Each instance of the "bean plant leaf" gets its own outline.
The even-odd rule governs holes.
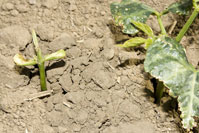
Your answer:
[[[125,48],[138,46],[144,43],[145,43],[146,39],[140,37],[137,37],[130,39],[124,42],[125,43],[117,46],[124,47]]]
[[[196,124],[194,120],[194,117],[199,117],[199,70],[197,70],[190,64],[189,63],[185,54],[185,50],[183,48],[179,43],[172,39],[168,37],[161,37],[154,41],[154,42],[148,49],[145,60],[144,65],[146,72],[149,72],[151,75],[164,82],[165,86],[167,86],[170,90],[170,95],[177,98],[179,105],[180,108],[183,127],[189,130],[193,128]]]
[[[193,4],[194,8],[198,9],[196,10],[199,11],[199,0],[193,0]]]
[[[58,51],[49,55],[46,55],[44,58],[45,61],[48,61],[58,59],[64,58],[66,56],[66,52],[62,49]]]
[[[148,35],[148,36],[153,37],[154,37],[153,30],[146,24],[140,22],[134,21],[132,19],[132,23],[138,28]]]
[[[37,64],[37,60],[35,59],[28,60],[24,58],[21,54],[16,54],[13,58],[14,61],[17,65],[22,66],[29,66],[36,65]]]
[[[192,5],[192,0],[182,0],[178,2],[176,2],[172,4],[164,11],[163,12],[165,13],[170,12],[175,13],[181,15],[187,15],[188,13],[192,8],[193,4]]]
[[[148,6],[138,1],[134,0],[123,0],[119,3],[115,2],[110,5],[112,15],[115,21],[116,25],[121,26],[122,26],[123,30],[124,33],[129,34],[135,34],[139,31],[131,24],[132,20],[140,22],[145,23],[148,18],[151,14],[156,12],[155,10]]]
[[[148,38],[145,42],[145,49],[148,49],[151,44],[152,44],[155,39],[153,38]]]

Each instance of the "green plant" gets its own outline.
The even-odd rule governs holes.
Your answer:
[[[27,66],[38,65],[39,69],[40,76],[40,80],[41,90],[43,91],[47,90],[46,83],[45,66],[45,61],[48,61],[58,59],[64,58],[66,55],[65,51],[62,49],[56,52],[49,55],[42,56],[42,52],[38,44],[38,43],[35,31],[34,30],[32,31],[33,43],[35,47],[36,56],[32,59],[28,60],[24,58],[21,54],[16,54],[13,59],[16,64],[16,65],[21,66]]]
[[[199,70],[196,70],[188,61],[185,52],[185,50],[180,43],[182,38],[198,14],[199,10],[198,4],[199,0],[182,0],[178,2],[172,4],[162,12],[158,12],[152,8],[142,3],[137,0],[123,0],[119,3],[112,3],[110,7],[112,15],[115,21],[115,24],[122,27],[124,33],[134,35],[140,30],[147,34],[148,38],[136,37],[126,41],[124,44],[118,46],[125,47],[132,47],[139,46],[144,44],[147,51],[145,60],[144,65],[145,71],[150,73],[154,77],[160,81],[158,84],[159,89],[156,95],[157,96],[161,97],[164,87],[161,82],[169,89],[169,94],[177,99],[181,113],[182,123],[184,128],[188,130],[192,129],[196,124],[193,117],[199,117]],[[182,15],[187,15],[193,8],[193,12],[175,39],[169,37],[162,22],[161,17],[169,12],[176,13]],[[145,24],[146,21],[150,15],[156,16],[158,21],[161,32],[158,36],[154,35],[153,31],[149,26]]]

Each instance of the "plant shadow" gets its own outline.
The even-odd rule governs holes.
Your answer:
[[[155,93],[156,89],[155,91],[156,87],[155,89],[156,85],[155,82],[152,80],[150,80],[150,85],[147,86],[144,91],[145,91],[146,95],[145,96],[149,98],[151,102],[154,102],[152,103],[157,104],[157,106],[161,106],[163,110],[163,111],[167,112],[172,111],[178,111],[178,103],[176,98],[172,98],[171,95],[170,97],[166,91],[164,92],[162,98],[161,97],[161,102],[159,103],[160,104],[156,103]]]
[[[166,96],[165,94],[163,98],[162,99],[162,105],[161,106],[163,107],[163,111],[165,111],[166,112],[175,110],[176,112],[178,109],[178,103],[176,98],[172,98],[172,97],[166,94]]]
[[[20,75],[24,75],[30,78],[31,78],[31,77],[33,73],[32,72],[34,69],[33,65],[32,68],[28,67],[24,67],[18,66],[15,64],[14,68]]]
[[[14,67],[17,72],[19,72],[20,75],[24,75],[28,77],[29,77],[29,79],[33,78],[34,76],[39,75],[39,73],[38,66],[36,65],[29,67],[22,67],[15,65],[15,67]],[[66,65],[65,61],[63,60],[58,60],[60,61],[55,61],[55,62],[50,64],[50,65],[46,67],[46,71],[47,71],[58,68],[63,67]]]
[[[66,64],[67,63],[63,60],[58,60],[60,61],[56,61],[51,64],[50,65],[46,67],[46,71],[47,71],[57,68],[64,67]]]
[[[153,91],[147,88],[144,89],[145,94],[145,98],[146,96],[149,100],[150,101],[154,103],[155,102],[154,93],[152,92]]]

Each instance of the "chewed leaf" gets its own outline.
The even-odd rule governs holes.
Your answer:
[[[176,2],[172,4],[164,11],[165,13],[170,12],[182,15],[186,15],[192,8],[193,4],[192,5],[192,0],[181,0],[180,2]]]
[[[168,37],[163,37],[154,41],[154,42],[148,49],[144,65],[146,72],[149,72],[151,75],[164,82],[165,86],[167,86],[170,90],[170,95],[177,98],[179,105],[180,108],[183,127],[189,130],[196,126],[194,119],[194,117],[199,117],[199,70],[197,70],[190,64],[189,64],[183,48],[179,43],[172,39]]]
[[[112,14],[115,21],[116,25],[124,27],[123,28],[123,32],[129,34],[136,34],[138,31],[131,23],[132,20],[140,22],[145,23],[148,18],[151,14],[156,12],[155,10],[144,4],[139,2],[140,1],[132,0],[123,0],[119,3],[115,2],[110,5],[111,11]]]
[[[38,62],[34,59],[30,60],[25,59],[21,54],[16,54],[13,58],[15,63],[20,66],[27,66],[36,65],[37,63]]]
[[[66,52],[62,49],[58,51],[49,55],[46,55],[44,58],[45,61],[53,60],[58,59],[64,58],[66,56]]]
[[[124,47],[125,48],[138,46],[144,43],[145,43],[146,39],[140,37],[136,37],[131,39],[130,39],[126,41],[123,45],[119,45],[117,46]]]
[[[148,36],[153,37],[154,36],[153,31],[148,25],[140,22],[134,21],[132,19],[132,23],[138,28],[147,34]]]

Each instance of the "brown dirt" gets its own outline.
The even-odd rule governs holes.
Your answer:
[[[0,133],[75,133],[73,132],[82,133],[179,133],[184,131],[181,128],[179,116],[175,111],[176,102],[166,95],[163,99],[163,103],[160,107],[153,103],[153,88],[143,68],[144,52],[137,50],[128,52],[115,46],[115,42],[110,29],[112,19],[110,13],[109,5],[114,0],[0,0],[0,74]],[[30,32],[33,27],[39,36],[39,42],[45,54],[53,52],[59,49],[65,49],[67,54],[67,58],[57,61],[46,63],[47,71],[48,90],[53,90],[53,94],[47,97],[30,101],[25,100],[32,95],[40,92],[38,69],[34,67],[20,68],[16,67],[12,59],[15,54],[20,52],[29,58],[34,54],[34,51]],[[161,10],[175,0],[150,0],[152,1],[142,0],[148,4]],[[164,23],[168,28],[173,23],[174,17],[170,15],[164,18]],[[157,33],[159,30],[153,17],[148,22]],[[191,47],[199,47],[194,45]]]

